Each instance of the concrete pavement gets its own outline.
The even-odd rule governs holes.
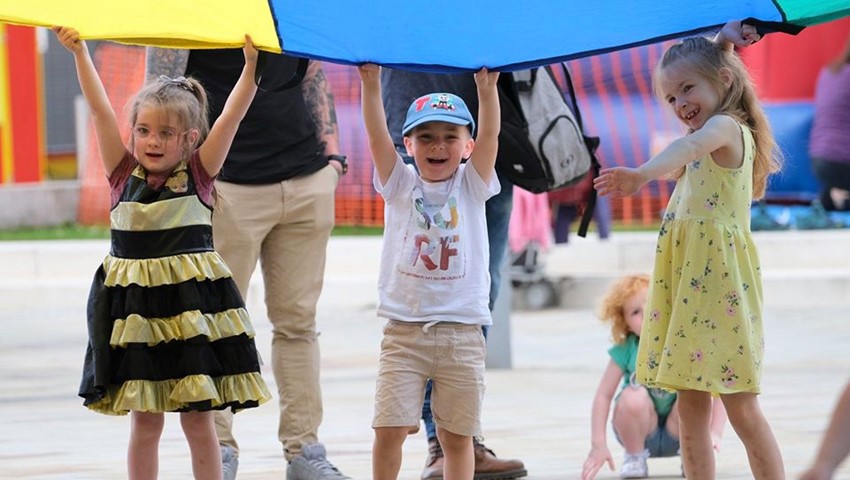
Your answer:
[[[125,478],[125,453],[129,428],[127,417],[105,417],[85,410],[76,395],[86,338],[84,311],[89,278],[108,245],[98,242],[0,242],[0,402],[6,411],[0,422],[0,478],[79,479]],[[513,369],[488,371],[484,413],[485,443],[500,455],[524,460],[532,480],[577,479],[589,445],[589,413],[593,394],[607,358],[608,333],[585,304],[539,311],[513,311],[510,320]],[[325,416],[320,435],[334,464],[358,480],[370,478],[371,416],[381,321],[374,316],[376,275],[379,243],[373,238],[332,238],[325,287],[319,307],[322,351]],[[823,301],[781,301],[766,286],[767,349],[761,403],[783,450],[789,478],[794,478],[811,461],[838,393],[848,379],[850,331],[843,289]],[[241,443],[240,480],[284,478],[285,466],[276,437],[277,409],[274,401],[236,416],[236,434]],[[161,446],[160,479],[191,478],[188,450],[176,417],[169,415]],[[744,447],[728,427],[717,459],[719,479],[750,479]],[[255,282],[248,300],[258,334],[258,344],[264,357],[270,358],[270,329],[262,307],[262,287]],[[418,479],[427,452],[423,433],[408,438],[400,479]],[[845,236],[817,249],[825,255],[839,250],[825,271],[850,274]],[[650,473],[656,478],[676,478],[679,468],[678,459],[650,460]],[[828,289],[830,274],[825,272],[823,285],[815,271],[806,283],[814,299]],[[609,445],[619,465],[622,451],[609,433]],[[644,239],[633,238],[628,242],[607,247],[621,249]],[[570,255],[557,251],[549,256],[550,263]],[[845,467],[836,478],[850,479],[850,467]],[[263,372],[271,387],[274,382],[269,368]],[[616,478],[616,473],[605,472],[597,478]],[[803,243],[816,244],[824,239],[813,237]],[[584,281],[577,275],[571,279],[579,287]],[[776,270],[765,263],[766,276]],[[558,267],[569,274],[568,264]],[[763,252],[763,260],[774,254]]]

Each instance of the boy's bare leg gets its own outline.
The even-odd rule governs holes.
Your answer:
[[[473,442],[471,436],[458,435],[438,427],[437,434],[444,453],[445,462],[444,465],[444,480],[471,480],[474,475],[475,466],[474,457]]]
[[[401,465],[402,457],[402,445],[408,434],[411,426],[403,426],[401,427],[376,427],[372,453],[372,462],[373,480],[397,480]]]

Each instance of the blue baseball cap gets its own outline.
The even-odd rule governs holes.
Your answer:
[[[409,106],[401,134],[406,135],[414,128],[424,123],[436,121],[440,121],[460,125],[469,126],[472,135],[475,130],[475,123],[464,101],[459,97],[450,93],[431,93],[418,98]]]

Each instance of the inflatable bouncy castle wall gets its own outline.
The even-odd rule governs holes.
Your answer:
[[[809,130],[811,126],[813,89],[820,68],[836,57],[850,35],[850,18],[806,28],[800,35],[771,34],[757,44],[741,51],[755,81],[786,159],[785,171],[770,182],[768,200],[788,202],[805,202],[814,198],[817,186],[810,169],[807,151]],[[599,156],[603,165],[639,165],[674,138],[682,134],[682,126],[653,96],[650,73],[668,44],[655,44],[567,62],[572,71],[579,101],[588,134],[601,137]],[[334,92],[342,152],[349,156],[350,173],[340,180],[336,197],[336,225],[377,226],[383,225],[383,203],[372,187],[372,167],[360,113],[360,83],[356,70],[349,66],[324,63],[323,68]],[[105,42],[94,50],[94,58],[114,106],[120,111],[128,97],[143,81],[144,57],[142,49]],[[653,182],[636,196],[610,201],[613,218],[627,224],[652,224],[659,219],[672,191],[672,182]],[[108,222],[109,191],[94,148],[81,174],[80,221],[87,224]],[[2,143],[2,182],[11,177],[11,153],[7,154],[8,115],[0,112],[0,128]],[[15,168],[16,174],[40,164],[40,159]],[[37,69],[33,66],[31,85],[37,85]],[[30,128],[30,135],[38,135],[41,130]],[[9,76],[0,70],[0,77],[8,80]],[[2,91],[9,92],[6,84],[1,84]],[[4,46],[3,56],[10,51]],[[43,145],[39,140],[30,145]],[[9,101],[8,92],[3,101]]]

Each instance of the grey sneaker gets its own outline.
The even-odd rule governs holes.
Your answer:
[[[343,474],[332,464],[326,459],[326,451],[324,445],[319,443],[303,445],[301,455],[292,459],[287,468],[287,480],[351,480],[351,478]]]
[[[220,445],[222,464],[223,480],[235,480],[238,467],[238,452],[232,447],[228,445]]]
[[[635,454],[626,453],[623,462],[620,473],[620,478],[628,479],[641,478],[648,478],[648,471],[647,460],[649,456],[649,450],[645,450],[642,452]]]

